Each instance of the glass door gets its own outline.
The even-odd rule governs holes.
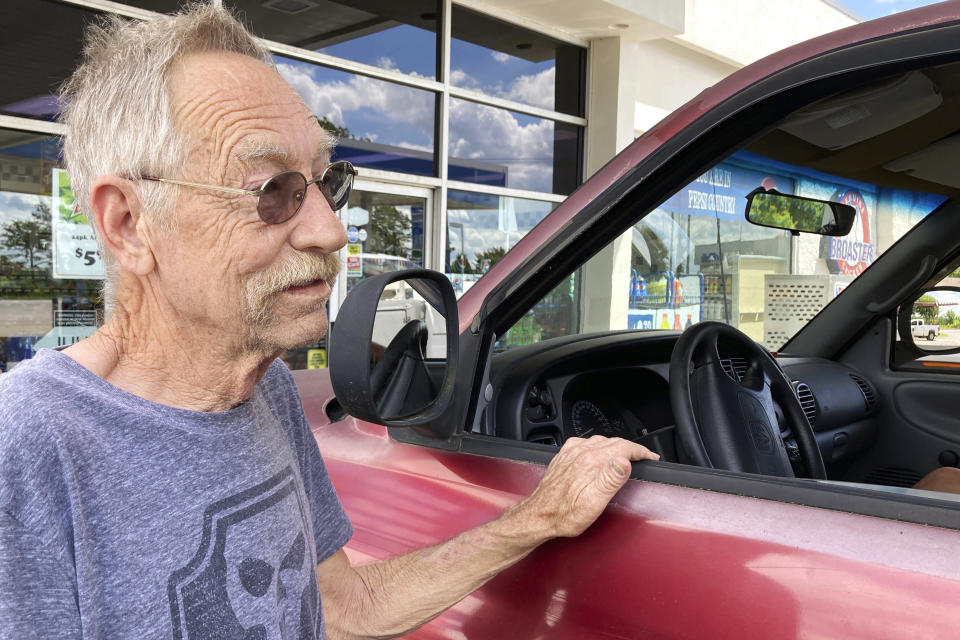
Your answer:
[[[343,268],[331,300],[330,310],[331,318],[335,321],[337,309],[353,287],[365,278],[389,271],[428,266],[425,261],[427,253],[425,226],[431,210],[432,193],[430,189],[357,180],[347,205],[339,212],[348,236],[348,243],[342,252]]]

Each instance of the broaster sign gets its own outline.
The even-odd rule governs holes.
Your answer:
[[[866,203],[858,190],[850,189],[843,194],[839,201],[844,204],[849,204],[857,209],[860,224],[855,224],[849,237],[830,237],[826,259],[829,271],[833,273],[855,276],[863,272],[872,262],[874,258],[874,248],[870,241],[869,217]]]

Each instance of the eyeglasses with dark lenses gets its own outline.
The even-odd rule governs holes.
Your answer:
[[[304,175],[297,171],[285,171],[274,175],[267,179],[259,189],[250,190],[188,182],[149,176],[140,176],[140,179],[242,195],[249,195],[258,198],[257,210],[261,219],[267,224],[280,224],[292,218],[300,209],[305,199],[307,188],[315,183],[333,211],[337,211],[347,203],[357,171],[352,164],[346,161],[338,161],[327,166],[320,176],[308,181]]]

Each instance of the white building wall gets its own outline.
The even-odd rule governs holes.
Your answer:
[[[740,0],[732,1],[710,0],[686,0],[684,30],[675,39],[705,53],[737,65],[744,66],[789,46],[859,22],[854,15],[834,4],[823,0]]]

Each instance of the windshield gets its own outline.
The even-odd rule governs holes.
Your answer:
[[[574,333],[621,329],[682,330],[700,321],[720,321],[736,327],[771,350],[777,350],[914,225],[947,198],[939,194],[888,187],[827,173],[799,164],[786,163],[755,152],[741,151],[714,166],[646,215],[566,279],[502,336],[497,345],[500,350]],[[843,237],[800,234],[752,224],[745,219],[746,195],[758,188],[852,205],[858,213],[851,232]]]

